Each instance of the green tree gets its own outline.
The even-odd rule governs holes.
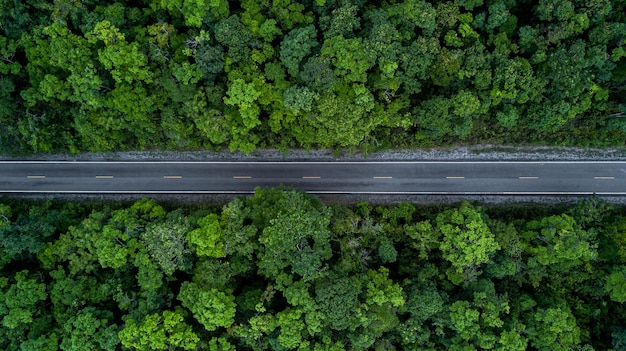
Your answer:
[[[132,292],[119,290],[116,299],[121,308],[130,308],[135,303],[137,304],[136,308],[137,320],[141,316],[149,313],[153,313],[164,307],[171,298],[171,293],[167,288],[166,284],[166,279],[160,266],[153,261],[147,251],[144,248],[135,255],[133,264],[137,268],[136,277],[136,290]]]
[[[276,314],[277,320],[277,326],[279,329],[279,333],[276,339],[280,346],[289,349],[294,349],[303,344],[306,345],[304,338],[308,336],[306,333],[306,327],[304,322],[302,319],[303,310],[296,308],[288,308]]]
[[[504,331],[500,334],[498,341],[498,345],[493,349],[500,351],[520,351],[527,350],[527,346],[528,342],[518,331],[514,330]]]
[[[452,133],[453,123],[453,117],[450,112],[450,100],[439,96],[436,96],[421,103],[418,108],[414,109],[413,114],[416,120],[416,125],[420,128],[418,134],[428,138],[437,139]]]
[[[316,28],[312,25],[307,25],[309,26],[294,29],[286,35],[281,43],[280,50],[280,59],[287,69],[288,73],[295,78],[299,75],[300,67],[299,67],[304,58],[310,54],[315,47],[319,44],[316,39],[317,35]]]
[[[332,253],[329,243],[330,234],[328,227],[330,220],[330,212],[325,208],[316,208],[308,201],[306,196],[298,192],[287,192],[281,200],[280,206],[286,210],[278,213],[276,218],[270,220],[269,226],[265,227],[258,241],[264,246],[264,252],[259,256],[258,265],[260,273],[269,278],[276,277],[289,266],[289,273],[296,275],[306,280],[312,280],[322,276],[325,266],[325,261],[329,259]]]
[[[405,302],[402,289],[399,285],[393,282],[389,277],[389,270],[381,266],[377,271],[373,270],[368,270],[362,278],[364,289],[364,299],[357,311],[358,318],[360,319],[360,328],[355,331],[352,330],[347,336],[354,348],[364,348],[371,347],[383,334],[392,330],[398,326],[400,322],[397,316],[397,310],[403,306]]]
[[[429,221],[423,221],[413,224],[404,224],[404,232],[410,240],[410,246],[419,252],[418,257],[425,260],[433,249],[438,248],[441,234],[440,231],[436,230]]]
[[[593,83],[589,69],[593,63],[585,57],[588,50],[586,42],[579,40],[570,45],[562,45],[548,53],[543,63],[537,65],[537,75],[549,79],[544,94],[546,98],[543,104],[529,105],[530,115],[529,127],[541,131],[555,131],[569,121],[583,114],[591,108],[593,99],[603,99],[595,96],[592,92]],[[537,107],[541,106],[541,112]]]
[[[461,137],[465,137],[471,134],[474,117],[479,112],[480,106],[480,101],[476,95],[471,92],[465,90],[461,90],[451,98],[452,114],[457,117],[455,121],[454,133]]]
[[[423,84],[425,84],[429,76],[431,66],[433,65],[440,50],[439,41],[435,38],[427,38],[420,36],[414,42],[407,46],[403,46],[399,53],[399,61],[398,78],[401,83],[401,91],[411,94],[416,94],[420,92]]]
[[[314,102],[319,99],[320,96],[316,93],[311,91],[306,87],[302,87],[295,85],[287,89],[286,89],[283,95],[284,103],[285,107],[289,110],[296,113],[301,112],[311,112],[313,108]]]
[[[229,17],[221,20],[215,24],[214,31],[214,36],[216,40],[227,48],[227,52],[226,57],[230,59],[233,62],[238,62],[245,61],[250,59],[250,53],[249,44],[252,40],[253,36],[249,29],[244,26],[237,15],[232,15]]]
[[[229,10],[228,2],[221,0],[161,0],[150,5],[152,8],[160,8],[166,10],[172,14],[176,15],[180,15],[184,18],[184,22],[187,26],[200,27],[203,23],[204,17],[205,19],[210,11],[215,17],[227,15]]]
[[[609,293],[611,300],[617,302],[622,303],[626,302],[626,266],[618,266],[611,270],[610,274],[606,278],[606,282],[604,287],[605,291]]]
[[[191,100],[185,101],[183,107],[185,115],[194,122],[195,126],[199,132],[202,139],[206,139],[214,145],[219,145],[225,142],[229,138],[230,134],[226,124],[224,112],[218,109],[209,107],[208,104],[208,97],[204,90],[198,90]]]
[[[223,98],[225,104],[237,107],[238,113],[232,117],[231,132],[236,141],[241,138],[249,142],[246,144],[238,144],[231,141],[230,148],[233,151],[238,148],[249,153],[254,147],[245,136],[255,127],[262,123],[259,119],[260,109],[256,102],[261,94],[256,88],[254,83],[246,83],[242,78],[236,78],[228,86],[227,96]]]
[[[436,11],[432,4],[421,0],[410,0],[394,4],[388,7],[387,10],[393,24],[402,26],[400,30],[409,39],[416,35],[416,27],[421,29],[426,36],[431,36],[436,28],[436,20],[437,16]]]
[[[191,228],[191,224],[188,218],[184,217],[181,211],[175,211],[168,214],[168,219],[163,222],[155,222],[149,225],[141,235],[141,239],[154,261],[163,271],[167,275],[171,275],[177,270],[189,270],[191,267],[191,253],[192,251],[187,242],[187,234]]]
[[[313,22],[314,18],[309,8],[305,5],[299,2],[291,0],[282,0],[274,1],[265,0],[261,1],[251,1],[254,3],[258,3],[268,9],[270,14],[268,17],[275,18],[281,29],[286,32],[298,26],[304,26]]]
[[[194,249],[198,257],[206,256],[214,258],[218,258],[225,257],[224,244],[222,237],[222,229],[219,222],[219,217],[215,214],[210,214],[198,220],[199,228],[190,231],[187,235],[187,240]]]
[[[124,327],[119,333],[119,338],[123,346],[127,348],[143,351],[180,349],[181,350],[196,350],[200,339],[188,324],[185,323],[183,311],[179,310],[172,311],[166,310],[161,313],[147,315],[139,324],[132,318],[126,319]]]
[[[470,343],[484,349],[493,349],[497,344],[499,339],[506,338],[516,339],[510,333],[498,336],[502,328],[505,324],[506,316],[509,314],[510,310],[506,295],[502,296],[497,293],[495,286],[492,281],[485,279],[480,279],[471,285],[469,291],[473,292],[473,296],[472,301],[463,300],[454,302],[450,308],[450,314],[452,327],[456,332],[456,336],[451,339],[457,342],[461,341]],[[519,341],[517,345],[510,345],[513,347],[519,347]]]
[[[355,4],[346,3],[341,6],[336,8],[331,11],[330,16],[325,16],[320,19],[320,27],[322,28],[324,36],[327,39],[340,35],[346,38],[351,38],[355,36],[354,31],[361,27],[361,20],[358,15],[359,7]]]
[[[493,87],[490,93],[493,105],[497,105],[502,101],[522,104],[528,101],[536,101],[542,89],[542,80],[534,76],[531,64],[526,59],[516,58],[512,60],[504,58],[496,58],[497,65],[494,74]]]
[[[6,205],[0,204],[0,246],[9,257],[36,254],[45,248],[46,246],[58,232],[66,230],[70,223],[76,221],[72,216],[72,206],[69,205],[64,208],[55,208],[51,202],[46,202],[32,206],[27,210],[18,210],[14,217],[10,206]]]
[[[53,311],[55,319],[58,323],[64,324],[76,316],[76,309],[81,308],[89,308],[89,306],[103,304],[112,297],[114,292],[111,285],[103,279],[98,279],[93,276],[83,275],[71,278],[63,268],[58,268],[48,273],[53,280],[48,285],[49,296],[53,306]],[[98,315],[102,313],[95,313]]]
[[[318,56],[311,56],[304,64],[300,73],[300,79],[312,90],[319,93],[333,89],[337,81],[337,78],[332,68],[330,59]]]
[[[359,295],[362,290],[362,283],[357,277],[349,277],[333,278],[329,277],[316,284],[315,293],[315,299],[324,317],[325,323],[330,328],[336,330],[345,330],[349,328],[354,329],[359,325],[359,307]]]
[[[22,67],[20,63],[15,59],[18,47],[18,41],[8,38],[0,34],[0,72],[4,75],[17,75]]]
[[[550,266],[555,270],[563,272],[589,261],[594,260],[597,256],[595,244],[595,233],[592,231],[586,231],[581,228],[570,215],[563,214],[542,218],[544,219],[528,222],[527,227],[530,231],[522,234],[533,244],[527,250],[539,264],[546,266]]]
[[[235,272],[238,273],[250,272],[255,269],[256,255],[260,248],[260,244],[258,241],[258,230],[257,226],[251,223],[251,218],[252,212],[241,197],[230,202],[223,207],[221,220],[223,232],[224,248],[225,253],[229,257]]]
[[[67,232],[60,235],[57,240],[47,245],[45,249],[38,253],[38,257],[45,269],[52,269],[61,262],[66,262],[71,276],[75,275],[82,271],[89,272],[95,271],[99,265],[106,267],[115,267],[126,262],[128,251],[121,247],[117,250],[116,246],[121,246],[117,236],[123,234],[114,230],[106,231],[102,230],[107,214],[103,212],[94,211],[78,225],[69,227]],[[123,236],[118,238],[124,240]]]
[[[178,297],[182,304],[191,311],[195,319],[209,331],[213,331],[220,327],[228,327],[233,324],[235,315],[236,306],[234,300],[234,296],[230,295],[216,289],[205,289],[192,282],[184,282],[181,287]]]
[[[105,44],[104,48],[98,50],[98,59],[105,69],[109,70],[114,80],[118,83],[124,82],[131,83],[134,81],[143,81],[148,83],[152,82],[153,74],[149,69],[146,55],[140,51],[137,42],[127,43],[125,39],[125,35],[108,21],[104,20],[96,24],[93,30],[85,35],[91,44],[101,41]]]
[[[403,345],[419,348],[433,345],[430,341],[431,333],[430,326],[433,324],[438,325],[437,333],[442,332],[443,316],[449,309],[446,305],[447,296],[445,292],[439,291],[431,277],[417,275],[417,279],[407,279],[403,282],[402,287],[406,295],[406,302],[401,309],[402,312],[408,313],[409,317],[405,322],[400,324],[397,329],[397,333]],[[434,271],[434,275],[439,273],[432,265],[429,268]],[[429,271],[426,268],[423,272]]]
[[[485,221],[480,208],[476,208],[465,201],[458,209],[447,210],[437,216],[436,221],[436,229],[441,232],[443,238],[440,245],[440,249],[443,253],[443,257],[450,262],[457,273],[461,273],[475,269],[480,265],[489,261],[491,255],[497,251],[500,247]]]
[[[463,56],[463,51],[458,49],[450,50],[445,47],[443,47],[436,56],[433,64],[429,72],[429,75],[433,84],[443,87],[446,87],[452,84],[458,79],[458,73],[461,69]]]
[[[510,14],[507,7],[507,3],[504,1],[497,1],[489,5],[488,9],[489,15],[487,21],[486,28],[488,32],[493,32],[497,28],[501,26],[506,23],[509,19]]]
[[[319,145],[323,147],[345,146],[355,146],[365,139],[370,132],[382,121],[376,121],[370,112],[374,109],[374,97],[368,89],[360,84],[355,84],[351,87],[344,86],[345,95],[327,94],[321,95],[316,106],[311,113],[311,117],[300,122],[302,128],[297,129],[296,138],[300,143]]]
[[[386,237],[381,237],[379,241],[378,251],[378,255],[383,263],[391,263],[397,261],[397,251],[394,246],[392,240]]]
[[[548,307],[536,311],[531,317],[531,330],[529,333],[530,344],[538,350],[553,350],[562,351],[569,350],[580,344],[580,330],[576,322],[576,318],[572,315],[571,310],[567,307]]]
[[[41,283],[26,270],[23,270],[16,273],[11,280],[4,278],[0,279],[0,314],[3,326],[10,329],[23,328],[33,322],[34,318],[44,312],[37,306],[47,299],[46,285]]]
[[[117,325],[113,323],[113,314],[108,311],[99,311],[94,308],[89,307],[82,310],[66,322],[64,326],[65,336],[61,342],[60,348],[65,351],[75,351],[84,350],[89,351],[102,350],[111,351],[116,350],[119,343],[119,339],[117,333]]]
[[[321,56],[324,58],[330,58],[335,68],[335,73],[338,77],[342,77],[347,82],[358,82],[363,83],[367,81],[367,71],[375,64],[375,58],[369,51],[365,49],[361,38],[346,39],[341,35],[337,35],[324,41],[321,50]]]

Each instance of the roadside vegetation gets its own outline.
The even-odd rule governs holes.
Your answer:
[[[623,146],[626,139],[626,2],[605,0],[467,0],[445,1],[399,0],[376,1],[360,0],[241,0],[176,0],[115,2],[111,0],[59,1],[0,1],[0,153],[29,154],[34,152],[163,149],[177,150],[228,149],[249,152],[257,148],[360,148],[365,150],[438,146],[454,143],[537,144],[592,146]]]
[[[590,198],[570,207],[482,207],[465,202],[457,206],[424,207],[406,203],[390,206],[374,206],[362,201],[353,206],[325,205],[310,195],[294,191],[269,189],[257,191],[253,197],[235,199],[221,207],[199,206],[183,208],[165,207],[148,198],[131,204],[106,203],[31,202],[5,199],[0,202],[0,349],[9,351],[104,350],[309,350],[313,351],[372,350],[624,350],[626,343],[626,216],[626,208]]]

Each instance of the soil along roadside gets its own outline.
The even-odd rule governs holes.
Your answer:
[[[0,160],[67,160],[85,161],[89,160],[100,161],[109,160],[113,161],[168,160],[208,161],[212,160],[229,161],[334,161],[383,160],[397,161],[410,160],[540,160],[626,160],[626,148],[616,148],[602,149],[544,146],[520,146],[480,145],[478,146],[462,146],[454,148],[441,148],[410,150],[393,150],[374,152],[366,154],[355,151],[341,150],[337,151],[324,149],[318,150],[308,150],[292,149],[283,151],[275,149],[258,149],[248,155],[240,152],[215,151],[167,151],[161,150],[97,153],[61,154],[36,154],[23,157],[0,155]]]

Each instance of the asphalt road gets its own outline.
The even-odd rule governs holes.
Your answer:
[[[284,185],[312,193],[347,194],[457,194],[500,195],[626,195],[626,162],[617,161],[579,162],[560,161],[556,162],[192,162],[85,162],[1,161],[0,166],[0,193],[131,193],[135,194],[176,193],[251,193],[256,186],[269,187]]]

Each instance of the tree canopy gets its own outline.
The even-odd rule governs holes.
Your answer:
[[[395,0],[237,1],[215,0],[166,0],[126,3],[110,0],[96,0],[83,2],[59,1],[49,4],[39,0],[26,5],[14,0],[0,3],[0,153],[105,151],[131,149],[226,149],[250,152],[259,147],[290,148],[404,148],[447,145],[460,142],[529,143],[586,146],[622,146],[626,137],[626,48],[626,5],[623,1],[511,0]]]
[[[284,189],[258,189],[253,196],[236,198],[221,206],[200,205],[176,207],[145,198],[134,203],[0,200],[0,348],[7,351],[40,350],[376,350],[621,350],[626,339],[626,272],[625,207],[590,198],[571,206],[541,207],[534,205],[479,206],[465,202],[455,206],[427,206],[405,203],[377,207],[365,202],[349,205],[327,205],[311,195]]]

